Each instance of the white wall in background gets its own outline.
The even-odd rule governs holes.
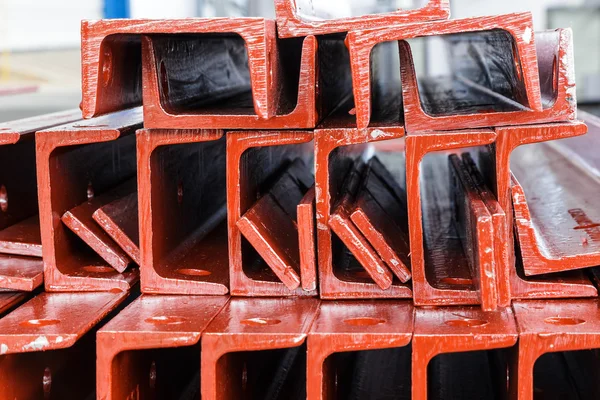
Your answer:
[[[85,19],[98,19],[102,17],[102,0],[1,0],[0,5],[0,51],[16,51],[76,47],[80,46],[80,20]]]
[[[180,18],[193,17],[197,15],[197,0],[130,0],[130,9],[132,18]]]

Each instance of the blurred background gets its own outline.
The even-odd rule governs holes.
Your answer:
[[[168,18],[230,16],[253,16],[274,17],[273,0],[148,0],[0,0],[0,122],[79,106],[80,99],[80,20],[108,18]],[[535,30],[569,27],[574,29],[578,99],[581,104],[593,105],[600,102],[600,0],[451,0],[452,18],[530,11],[534,14]],[[400,8],[417,7],[420,0],[297,0],[297,6],[306,17],[331,18],[389,11]],[[421,57],[429,64],[435,67],[436,57]],[[428,53],[426,46],[415,51]],[[415,54],[415,59],[421,58],[419,54]]]

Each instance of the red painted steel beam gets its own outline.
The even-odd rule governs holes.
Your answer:
[[[515,81],[520,82],[514,89],[516,101],[510,100],[513,106],[517,103],[534,111],[543,111],[540,88],[538,64],[534,39],[532,17],[530,13],[520,13],[489,17],[482,17],[423,23],[408,24],[392,28],[368,29],[356,30],[349,33],[346,39],[349,47],[352,70],[354,95],[356,110],[357,124],[359,128],[366,128],[370,124],[372,104],[370,60],[372,50],[377,44],[385,42],[406,40],[419,37],[447,35],[462,33],[480,34],[484,32],[495,31],[490,34],[499,35],[504,31],[506,39],[511,38],[512,48],[505,50],[513,55],[499,57],[501,62],[507,62],[515,68]],[[485,92],[494,92],[493,88],[484,88]],[[502,51],[498,47],[495,51]]]
[[[388,290],[382,290],[360,266],[349,268],[341,268],[343,260],[338,258],[334,259],[334,246],[340,245],[338,238],[333,235],[330,224],[333,208],[339,199],[339,193],[345,178],[356,158],[361,156],[369,143],[376,143],[387,140],[404,138],[404,130],[401,126],[386,128],[373,128],[362,130],[350,127],[352,123],[338,121],[323,126],[315,131],[316,210],[317,214],[318,254],[320,288],[320,294],[322,298],[330,299],[353,298],[412,298],[412,292],[409,285],[398,282],[394,282]],[[379,257],[375,252],[372,257]],[[362,249],[369,249],[366,245]]]
[[[297,207],[297,211],[298,221],[297,219],[299,248],[304,250],[300,252],[300,270],[301,284],[304,291],[313,291],[317,289],[317,265],[316,242],[316,219],[315,208],[316,198],[314,184],[306,193]]]
[[[317,39],[313,36],[285,41],[277,40],[274,21],[256,18],[192,18],[179,20],[107,20],[82,22],[82,55],[83,113],[86,118],[143,103],[146,128],[206,129],[211,128],[245,129],[250,125],[257,129],[313,128],[319,120],[319,108],[317,100]]]
[[[396,301],[380,301],[374,302],[356,301],[322,302],[317,317],[308,335],[307,346],[307,399],[311,400],[332,399],[340,398],[339,394],[351,389],[345,385],[359,385],[356,381],[349,382],[338,380],[339,372],[348,366],[335,361],[336,354],[352,352],[362,352],[371,350],[394,349],[405,347],[410,343],[413,331],[413,307],[410,302]]]
[[[506,111],[501,112],[487,110],[489,105],[478,111],[452,115],[432,114],[427,112],[423,105],[416,72],[409,44],[405,42],[399,42],[405,126],[408,132],[427,130],[447,130],[509,125],[554,122],[572,120],[576,118],[577,106],[575,88],[572,31],[568,29],[558,29],[558,30],[535,33],[535,39],[539,71],[539,78],[543,110],[539,111],[526,110]]]
[[[511,159],[511,169],[513,173],[512,192],[516,227],[525,275],[530,276],[578,269],[600,265],[600,233],[599,227],[600,214],[596,212],[596,202],[600,192],[600,185],[593,171],[599,159],[598,155],[594,155],[588,160],[589,153],[579,154],[568,147],[567,141],[580,148],[596,147],[600,141],[600,125],[590,124],[588,135],[524,146],[515,150]]]
[[[414,299],[416,305],[461,305],[479,304],[479,294],[473,284],[473,277],[469,269],[469,265],[460,240],[452,234],[440,234],[440,232],[451,232],[453,213],[448,184],[448,176],[443,173],[448,169],[447,154],[449,150],[489,145],[497,138],[492,130],[478,130],[476,131],[459,131],[442,134],[438,132],[425,132],[407,136],[406,141],[406,189],[407,193]],[[428,163],[426,170],[422,163],[424,159]]]
[[[412,400],[428,399],[428,381],[435,381],[437,377],[428,378],[428,366],[435,357],[443,354],[469,352],[510,348],[517,343],[518,336],[513,311],[509,308],[501,309],[490,312],[485,312],[476,307],[442,307],[438,308],[419,308],[415,309],[414,330],[412,344]],[[449,387],[444,393],[453,392]],[[469,365],[462,365],[467,370]],[[461,388],[467,392],[469,388]]]
[[[115,200],[99,208],[93,213],[92,217],[104,230],[126,253],[135,263],[140,264],[141,260],[139,245],[139,229],[138,206],[138,196],[137,191],[117,200]]]
[[[310,35],[323,35],[348,32],[366,27],[384,27],[430,20],[442,20],[450,17],[450,7],[449,0],[429,0],[422,6],[412,9],[402,9],[391,12],[333,19],[328,19],[312,15],[301,7],[296,0],[275,0],[275,9],[277,22],[278,34],[280,38],[299,37]]]
[[[71,122],[81,118],[81,113],[78,109],[8,122],[0,123],[0,289],[32,291],[43,283],[43,272],[42,251],[38,212],[36,169],[35,131]]]
[[[244,132],[227,132],[227,204],[229,235],[230,287],[232,295],[249,296],[316,296],[316,290],[306,291],[299,287],[298,272],[293,269],[296,279],[288,280],[283,275],[289,273],[285,262],[276,263],[276,252],[281,257],[286,251],[290,253],[286,258],[293,257],[299,261],[299,253],[308,252],[314,255],[314,246],[301,247],[294,226],[290,225],[281,233],[282,227],[274,220],[268,221],[263,218],[277,212],[277,208],[281,208],[282,218],[294,219],[303,196],[312,184],[310,169],[314,152],[312,131],[262,131]],[[289,193],[273,184],[285,169],[296,162],[298,170],[291,179],[297,187]],[[268,226],[263,226],[264,230],[257,233],[256,229],[259,224],[250,221],[248,212],[261,204],[266,207],[261,218]],[[292,248],[285,250],[286,244],[279,235],[284,233],[298,249]],[[270,204],[256,201],[269,192],[271,197]],[[274,272],[273,267],[280,269],[279,275]],[[288,284],[282,282],[281,277],[285,278]],[[273,196],[276,190],[282,194]]]
[[[141,275],[142,293],[199,295],[203,294],[220,295],[228,293],[229,274],[228,245],[226,218],[226,143],[222,130],[144,130],[137,132],[138,192],[140,229]]]
[[[200,392],[200,382],[193,379],[200,365],[200,338],[203,331],[228,301],[228,297],[215,297],[192,296],[184,299],[178,296],[153,296],[143,295],[122,311],[101,329],[97,332],[96,391],[97,398],[103,400],[134,398],[177,398],[188,390],[192,392]]]
[[[585,134],[587,129],[584,123],[578,122],[571,123],[534,125],[528,126],[502,127],[496,128],[497,138],[489,154],[484,153],[484,159],[482,163],[484,177],[494,177],[488,184],[495,189],[501,207],[507,215],[513,215],[513,207],[511,193],[511,178],[510,165],[511,155],[516,148],[522,145],[568,138]],[[557,276],[553,275],[545,276],[527,277],[521,272],[522,268],[521,262],[514,254],[513,218],[508,218],[509,244],[512,248],[509,252],[510,260],[511,297],[515,299],[587,297],[597,296],[597,290],[586,277],[577,272]]]
[[[315,299],[256,299],[232,299],[215,318],[204,332],[202,338],[201,385],[203,399],[276,398],[291,398],[292,394],[299,397],[306,384],[306,338],[318,310],[319,301]]]
[[[135,130],[141,126],[142,110],[138,108],[40,131],[36,135],[37,157],[37,171],[40,211],[40,221],[43,249],[45,287],[47,291],[101,291],[113,289],[127,290],[139,277],[138,269],[133,268],[121,274],[114,270],[61,222],[59,217],[76,206],[94,197],[99,196],[136,175]]]
[[[471,274],[474,287],[478,294],[479,301],[484,311],[494,311],[498,305],[498,278],[495,254],[494,228],[492,216],[485,203],[475,183],[471,177],[468,168],[457,154],[451,154],[449,158],[449,168],[455,214],[453,219],[465,254]]]
[[[26,299],[26,293],[22,292],[2,292],[0,295],[0,315],[4,315],[8,311]]]
[[[548,353],[565,352],[583,350],[600,349],[600,316],[597,300],[572,300],[554,301],[517,301],[513,305],[519,332],[519,340],[516,364],[511,372],[510,380],[511,390],[514,398],[525,400],[534,399],[534,366],[541,356]],[[593,393],[588,394],[593,397]]]
[[[41,293],[0,320],[0,399],[83,398],[93,395],[95,387],[95,338],[96,328],[129,294],[125,291],[114,293]]]

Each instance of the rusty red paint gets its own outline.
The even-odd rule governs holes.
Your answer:
[[[95,384],[94,376],[95,356],[94,346],[96,326],[126,298],[128,293],[124,291],[116,293],[42,293],[13,311],[0,320],[0,347],[1,351],[0,398],[4,399],[25,398],[85,398],[94,394]]]
[[[384,300],[382,301],[353,301],[325,302],[321,303],[318,314],[308,335],[307,346],[307,356],[308,360],[307,369],[307,399],[315,400],[340,398],[335,395],[344,388],[337,388],[350,382],[337,382],[336,371],[339,366],[326,360],[336,353],[395,348],[407,346],[411,341],[413,330],[413,305],[407,301],[398,301]]]
[[[534,399],[534,365],[541,356],[547,353],[564,352],[580,350],[600,349],[600,317],[597,300],[570,300],[545,301],[517,301],[513,305],[519,332],[519,342],[516,354],[518,360],[513,367],[510,378],[511,390],[514,397],[525,400]]]
[[[404,130],[401,126],[358,130],[349,126],[353,123],[341,121],[329,124],[315,130],[315,159],[318,254],[320,289],[321,298],[333,299],[350,298],[412,298],[412,291],[409,285],[400,283],[393,283],[389,289],[383,290],[367,276],[360,275],[358,270],[349,271],[343,276],[336,275],[335,264],[333,248],[334,240],[330,226],[330,221],[334,206],[339,199],[337,192],[349,170],[349,164],[364,151],[367,144],[404,137]]]
[[[483,32],[497,30],[506,31],[513,39],[515,44],[514,55],[519,59],[515,61],[518,77],[523,83],[525,90],[522,101],[527,103],[533,111],[543,111],[540,87],[537,57],[533,29],[532,17],[530,13],[516,13],[490,17],[481,17],[453,20],[408,24],[391,28],[368,29],[356,30],[349,33],[346,40],[350,51],[357,122],[358,128],[365,128],[369,125],[371,118],[371,80],[370,61],[371,53],[376,44],[385,42],[406,40],[411,38],[461,33]]]
[[[298,237],[300,249],[304,249],[300,253],[300,271],[302,288],[306,291],[314,291],[317,287],[317,265],[316,242],[316,230],[315,226],[316,222],[315,209],[315,187],[313,186],[307,192],[297,207],[298,225]]]
[[[226,208],[225,173],[225,139],[221,130],[146,130],[137,132],[138,192],[140,230],[141,274],[141,287],[143,293],[202,295],[200,294],[221,295],[228,293],[229,273],[227,230],[225,219]]]
[[[170,397],[185,390],[185,385],[175,386],[186,376],[193,375],[196,371],[185,370],[186,364],[183,359],[173,359],[179,354],[169,355],[164,349],[184,348],[190,358],[196,358],[198,367],[200,362],[200,352],[199,343],[202,332],[228,301],[228,297],[215,297],[192,296],[185,299],[179,296],[155,296],[143,295],[123,310],[97,333],[96,390],[98,399],[106,400],[131,398]],[[201,390],[198,382],[196,391]],[[190,361],[191,366],[197,364]]]
[[[410,48],[407,42],[399,42],[400,53],[402,84],[405,124],[408,132],[424,130],[444,130],[474,128],[496,126],[554,122],[572,120],[576,118],[576,104],[574,74],[572,33],[571,29],[559,29],[554,31],[538,32],[535,36],[543,107],[542,111],[481,112],[463,115],[431,115],[426,113],[422,107],[414,64]]]
[[[506,308],[495,311],[485,312],[476,307],[442,307],[438,308],[415,308],[414,329],[412,344],[412,400],[428,399],[428,366],[432,359],[441,354],[509,348],[515,345],[518,339],[517,328],[512,309]]]
[[[468,270],[468,263],[463,249],[456,248],[457,243],[445,235],[440,236],[438,232],[444,232],[451,220],[448,214],[449,210],[439,210],[441,214],[436,214],[434,207],[444,206],[434,199],[421,196],[428,196],[427,190],[439,190],[438,185],[446,185],[441,175],[433,175],[440,177],[441,181],[434,181],[432,175],[423,180],[423,189],[421,186],[422,162],[426,155],[435,152],[444,152],[434,157],[446,157],[446,152],[450,150],[487,145],[494,142],[496,135],[490,130],[446,132],[443,136],[436,132],[415,133],[406,137],[406,188],[408,200],[408,208],[414,299],[416,305],[479,304],[479,295],[473,285],[473,277]],[[433,240],[427,249],[425,246],[425,234],[442,240]],[[429,217],[431,221],[425,227],[424,220],[431,208],[434,212]],[[443,172],[444,164],[439,164],[441,168],[436,172]]]
[[[513,215],[513,202],[511,194],[511,182],[510,161],[512,152],[521,145],[563,139],[583,135],[587,129],[584,123],[578,122],[571,123],[547,124],[496,128],[497,139],[492,148],[491,160],[488,167],[490,171],[484,171],[485,177],[494,177],[496,181],[492,183],[495,188],[499,204],[507,215]],[[508,218],[508,223],[510,266],[511,294],[512,299],[547,298],[591,297],[597,296],[597,290],[586,277],[576,272],[559,276],[555,275],[528,277],[518,271],[523,268],[514,253],[513,218]]]
[[[41,259],[42,253],[38,211],[38,202],[35,163],[35,131],[81,119],[81,113],[78,109],[68,111],[50,114],[0,124],[0,254],[0,288],[5,289],[30,291],[40,286],[43,282],[43,264]]]
[[[374,14],[328,20],[328,19],[305,17],[298,8],[295,0],[275,0],[275,9],[277,21],[278,34],[281,38],[300,37],[311,35],[324,35],[336,33],[343,33],[359,29],[397,25],[430,20],[440,20],[447,19],[450,15],[450,7],[449,0],[428,0],[423,6],[413,9],[401,9],[397,11],[379,14]]]
[[[40,131],[36,133],[37,167],[41,229],[43,249],[45,286],[47,291],[92,291],[116,289],[127,290],[139,277],[138,269],[133,268],[121,274],[108,265],[82,241],[68,230],[56,217],[89,199],[91,195],[100,195],[136,175],[135,130],[141,126],[142,110],[138,108]]]
[[[306,355],[303,345],[318,310],[319,300],[304,298],[288,299],[284,298],[274,299],[232,299],[203,332],[202,341],[201,381],[203,399],[237,399],[247,397],[253,398],[252,393],[270,390],[272,388],[254,386],[254,377],[266,371],[267,366],[262,369],[251,363],[252,357],[261,357],[261,352],[279,349],[287,349],[291,352],[298,352],[291,358],[294,362],[278,359],[287,368],[280,368],[275,373],[287,376],[269,376],[267,386],[279,379],[300,379],[304,387],[304,376],[293,376],[292,368],[297,365],[301,366]],[[290,394],[279,393],[280,398],[289,398]],[[303,375],[306,368],[293,369]],[[235,381],[230,380],[234,376],[243,378]],[[254,398],[264,398],[255,394]]]
[[[296,233],[298,228],[288,223],[286,229],[273,221],[268,221],[269,226],[246,244],[242,232],[248,238],[257,225],[249,223],[247,212],[261,203],[268,209],[263,211],[261,219],[280,208],[281,218],[295,220],[295,214],[305,192],[312,184],[312,176],[306,176],[309,170],[313,154],[313,133],[306,131],[265,131],[243,132],[227,132],[227,194],[229,237],[229,252],[231,284],[230,288],[232,295],[249,296],[286,296],[295,295],[312,296],[316,294],[315,290],[306,291],[299,287],[300,283],[299,268],[294,271],[295,279],[289,274],[286,286],[280,279],[288,269],[285,262],[280,266],[275,257],[294,257],[296,267],[300,259],[296,252],[315,252],[313,247],[301,247]],[[273,196],[273,191],[278,190],[276,185],[271,187],[273,181],[283,169],[292,164],[297,164],[298,171],[290,181],[290,186],[296,186],[293,192],[276,195],[279,200]],[[273,236],[274,230],[279,230],[287,238],[291,238],[289,245],[281,242],[282,237]],[[286,246],[295,246],[298,242],[298,250],[289,247],[290,254],[286,255],[284,250]],[[271,197],[255,202],[269,192]],[[279,274],[273,273],[273,268],[279,268]]]

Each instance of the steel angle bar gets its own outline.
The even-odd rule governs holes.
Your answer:
[[[539,71],[539,78],[543,110],[538,111],[515,109],[504,109],[499,106],[489,106],[495,99],[479,94],[476,88],[471,88],[466,81],[458,82],[454,80],[443,85],[433,79],[418,79],[409,44],[405,41],[399,42],[405,126],[408,132],[427,130],[444,130],[554,122],[575,120],[577,107],[575,90],[572,31],[568,29],[556,30],[535,33],[535,40]],[[460,46],[459,39],[449,46]],[[465,100],[465,93],[472,93]],[[476,58],[481,57],[478,51]]]
[[[568,353],[556,354],[560,352],[574,352],[584,350],[598,350],[600,346],[600,317],[597,300],[576,300],[572,299],[556,301],[516,301],[513,305],[519,332],[519,341],[510,378],[511,391],[514,398],[526,400],[534,398],[534,383],[535,385],[535,395],[549,396],[543,381],[538,381],[534,374],[543,362],[542,358],[545,354],[552,353],[563,357],[560,367],[571,366]],[[598,368],[597,360],[594,365],[572,370],[568,378],[570,385],[578,386],[583,383],[584,391],[573,389],[567,393],[552,390],[552,394],[564,398],[571,398],[579,393],[583,393],[593,399],[599,395],[597,385],[592,384],[598,380],[594,375]],[[551,379],[555,382],[560,379],[560,372],[558,368],[551,371]],[[552,389],[557,386],[552,384]]]
[[[83,241],[69,230],[57,217],[85,202],[103,194],[126,181],[136,176],[135,130],[142,125],[142,109],[138,108],[123,111],[92,119],[68,124],[37,132],[36,136],[37,156],[37,172],[40,208],[40,220],[43,250],[45,286],[47,291],[101,291],[115,289],[127,290],[140,277],[137,268],[131,268],[121,274],[111,267]],[[91,217],[89,222],[95,224]]]
[[[298,239],[297,208],[304,196],[313,184],[312,161],[314,152],[313,133],[308,131],[262,131],[244,132],[227,132],[227,192],[231,289],[232,295],[247,296],[316,296],[316,287],[306,292],[300,285],[300,254],[306,252],[314,254],[314,246],[305,247]]]
[[[408,301],[379,300],[377,301],[345,301],[321,303],[317,317],[308,335],[307,346],[307,399],[313,400],[345,398],[362,398],[374,396],[378,393],[392,393],[401,398],[403,393],[410,395],[410,343],[413,331],[413,305]],[[353,379],[359,376],[363,379]]]
[[[203,399],[275,398],[296,399],[306,399],[306,338],[318,310],[319,300],[306,298],[286,299],[236,299],[231,300],[215,318],[204,332],[202,338],[201,383]]]
[[[494,311],[498,305],[498,275],[496,270],[494,226],[492,216],[485,203],[466,166],[457,154],[451,154],[449,158],[449,165],[452,202],[454,209],[453,223],[460,239],[463,250],[466,256],[474,287],[477,292],[481,306],[484,311]]]
[[[304,250],[300,252],[300,275],[302,288],[306,291],[313,291],[317,289],[317,265],[316,242],[316,219],[315,208],[316,196],[314,184],[306,193],[300,202],[297,207],[297,220],[299,248]]]
[[[486,351],[510,348],[516,344],[518,338],[517,327],[512,309],[506,308],[486,312],[477,307],[442,307],[438,308],[419,308],[415,310],[414,330],[412,344],[412,400],[428,399],[428,395],[435,398],[443,393],[453,398],[487,398],[498,395],[502,399],[501,393],[506,392],[507,364],[503,357],[499,356],[496,362],[491,354],[483,356],[483,360],[469,352]],[[456,378],[456,381],[445,382],[444,375],[428,377],[428,371],[434,371],[433,363],[438,356],[448,355],[452,353],[460,353],[463,357],[458,361],[462,361],[446,372],[448,379]],[[489,384],[490,375],[480,375],[493,368],[495,364],[500,364],[495,373],[500,374],[500,385],[496,391],[482,385]],[[461,385],[456,375],[462,372],[466,374],[470,383]],[[474,364],[474,360],[483,361],[483,364]],[[441,387],[446,383],[449,387]]]
[[[35,117],[0,124],[0,289],[31,291],[43,284],[43,268],[41,239],[38,214],[39,210],[37,193],[35,131],[67,123],[81,119],[81,113],[78,109]]]
[[[0,382],[0,399],[87,398],[95,393],[95,335],[98,325],[127,297],[128,291],[113,293],[41,293],[0,320]]]
[[[410,285],[392,281],[392,285],[386,290],[374,283],[370,275],[364,270],[364,266],[343,244],[330,228],[334,207],[340,199],[339,194],[350,169],[356,160],[361,158],[370,143],[381,143],[387,140],[404,138],[404,130],[401,126],[360,130],[350,127],[351,123],[346,120],[341,123],[335,122],[327,123],[315,131],[316,199],[320,294],[322,298],[412,298]],[[369,255],[371,259],[379,259],[384,267],[383,261],[356,227],[351,233],[366,243],[360,249],[372,250]],[[350,219],[348,227],[355,225]],[[358,249],[353,249],[359,254]]]
[[[510,286],[510,269],[513,268],[510,263],[510,251],[507,215],[501,207],[494,194],[488,187],[482,174],[471,155],[471,153],[467,152],[462,154],[462,159],[471,177],[492,217],[494,233],[493,241],[494,253],[495,271],[497,278],[498,307],[507,307],[511,305]]]
[[[450,7],[449,0],[427,0],[422,6],[378,14],[373,14],[332,19],[326,18],[315,14],[314,10],[308,10],[296,1],[292,0],[275,0],[275,8],[278,32],[279,37],[285,38],[292,37],[301,37],[309,35],[325,35],[337,33],[343,33],[367,27],[380,27],[432,20],[442,20],[450,17]]]
[[[184,396],[200,392],[200,338],[203,331],[228,301],[228,297],[206,296],[192,296],[184,298],[177,296],[159,296],[143,295],[123,310],[101,329],[97,333],[96,347],[97,351],[96,372],[96,398],[103,400],[134,398],[191,398]]]
[[[490,145],[497,138],[492,130],[452,131],[442,135],[437,132],[425,132],[407,136],[406,141],[406,188],[408,200],[408,208],[414,299],[416,305],[468,305],[480,303],[480,296],[474,284],[467,257],[453,221],[455,213],[452,206],[449,181],[448,150]]]
[[[137,187],[135,177],[108,191],[98,196],[93,197],[64,213],[61,219],[64,224],[119,273],[124,272],[132,261],[128,255],[97,222],[93,218],[94,213],[101,207],[114,201],[119,200],[137,191]]]
[[[488,17],[480,17],[454,20],[409,24],[391,28],[367,29],[351,31],[347,37],[351,61],[357,122],[359,128],[368,127],[371,120],[372,104],[370,60],[373,48],[379,43],[405,40],[421,37],[452,35],[465,47],[473,47],[473,41],[483,45],[484,50],[490,53],[485,59],[495,59],[499,63],[486,68],[486,72],[490,73],[489,69],[498,70],[498,64],[502,66],[497,74],[492,74],[488,81],[481,84],[470,86],[483,87],[479,91],[490,95],[506,108],[530,109],[534,111],[542,111],[543,107],[540,89],[539,74],[531,13],[519,13]],[[468,67],[465,71],[466,80],[473,78],[470,74],[480,75]],[[475,63],[475,70],[482,68],[480,63]],[[398,113],[403,113],[399,107]],[[497,75],[498,80],[492,79]],[[488,45],[491,41],[494,45]]]
[[[140,222],[141,282],[142,292],[159,294],[220,295],[228,293],[229,275],[228,244],[226,217],[226,140],[222,131],[216,130],[144,130],[137,132],[138,170],[138,194]]]
[[[98,208],[92,215],[93,218],[104,230],[125,252],[135,263],[140,264],[141,260],[139,245],[139,229],[138,206],[138,196],[137,191],[115,200]]]
[[[514,210],[511,189],[511,181],[510,162],[513,151],[518,147],[522,145],[568,138],[583,135],[587,129],[584,123],[578,122],[571,123],[549,124],[495,128],[497,136],[496,142],[490,148],[480,154],[483,175],[487,180],[489,186],[495,189],[500,205],[507,215],[513,215]],[[597,290],[585,276],[575,271],[567,274],[543,276],[526,277],[522,271],[522,263],[519,258],[515,257],[514,246],[514,225],[512,217],[507,219],[508,224],[510,265],[511,295],[512,299],[547,298],[591,297],[597,296]]]
[[[267,193],[248,209],[237,222],[236,226],[272,270],[288,289],[293,291],[301,285],[301,269],[300,262],[301,252],[314,253],[314,246],[310,246],[301,249],[299,236],[298,213],[297,209],[308,190],[314,186],[314,177],[302,159],[296,159],[287,167]]]

